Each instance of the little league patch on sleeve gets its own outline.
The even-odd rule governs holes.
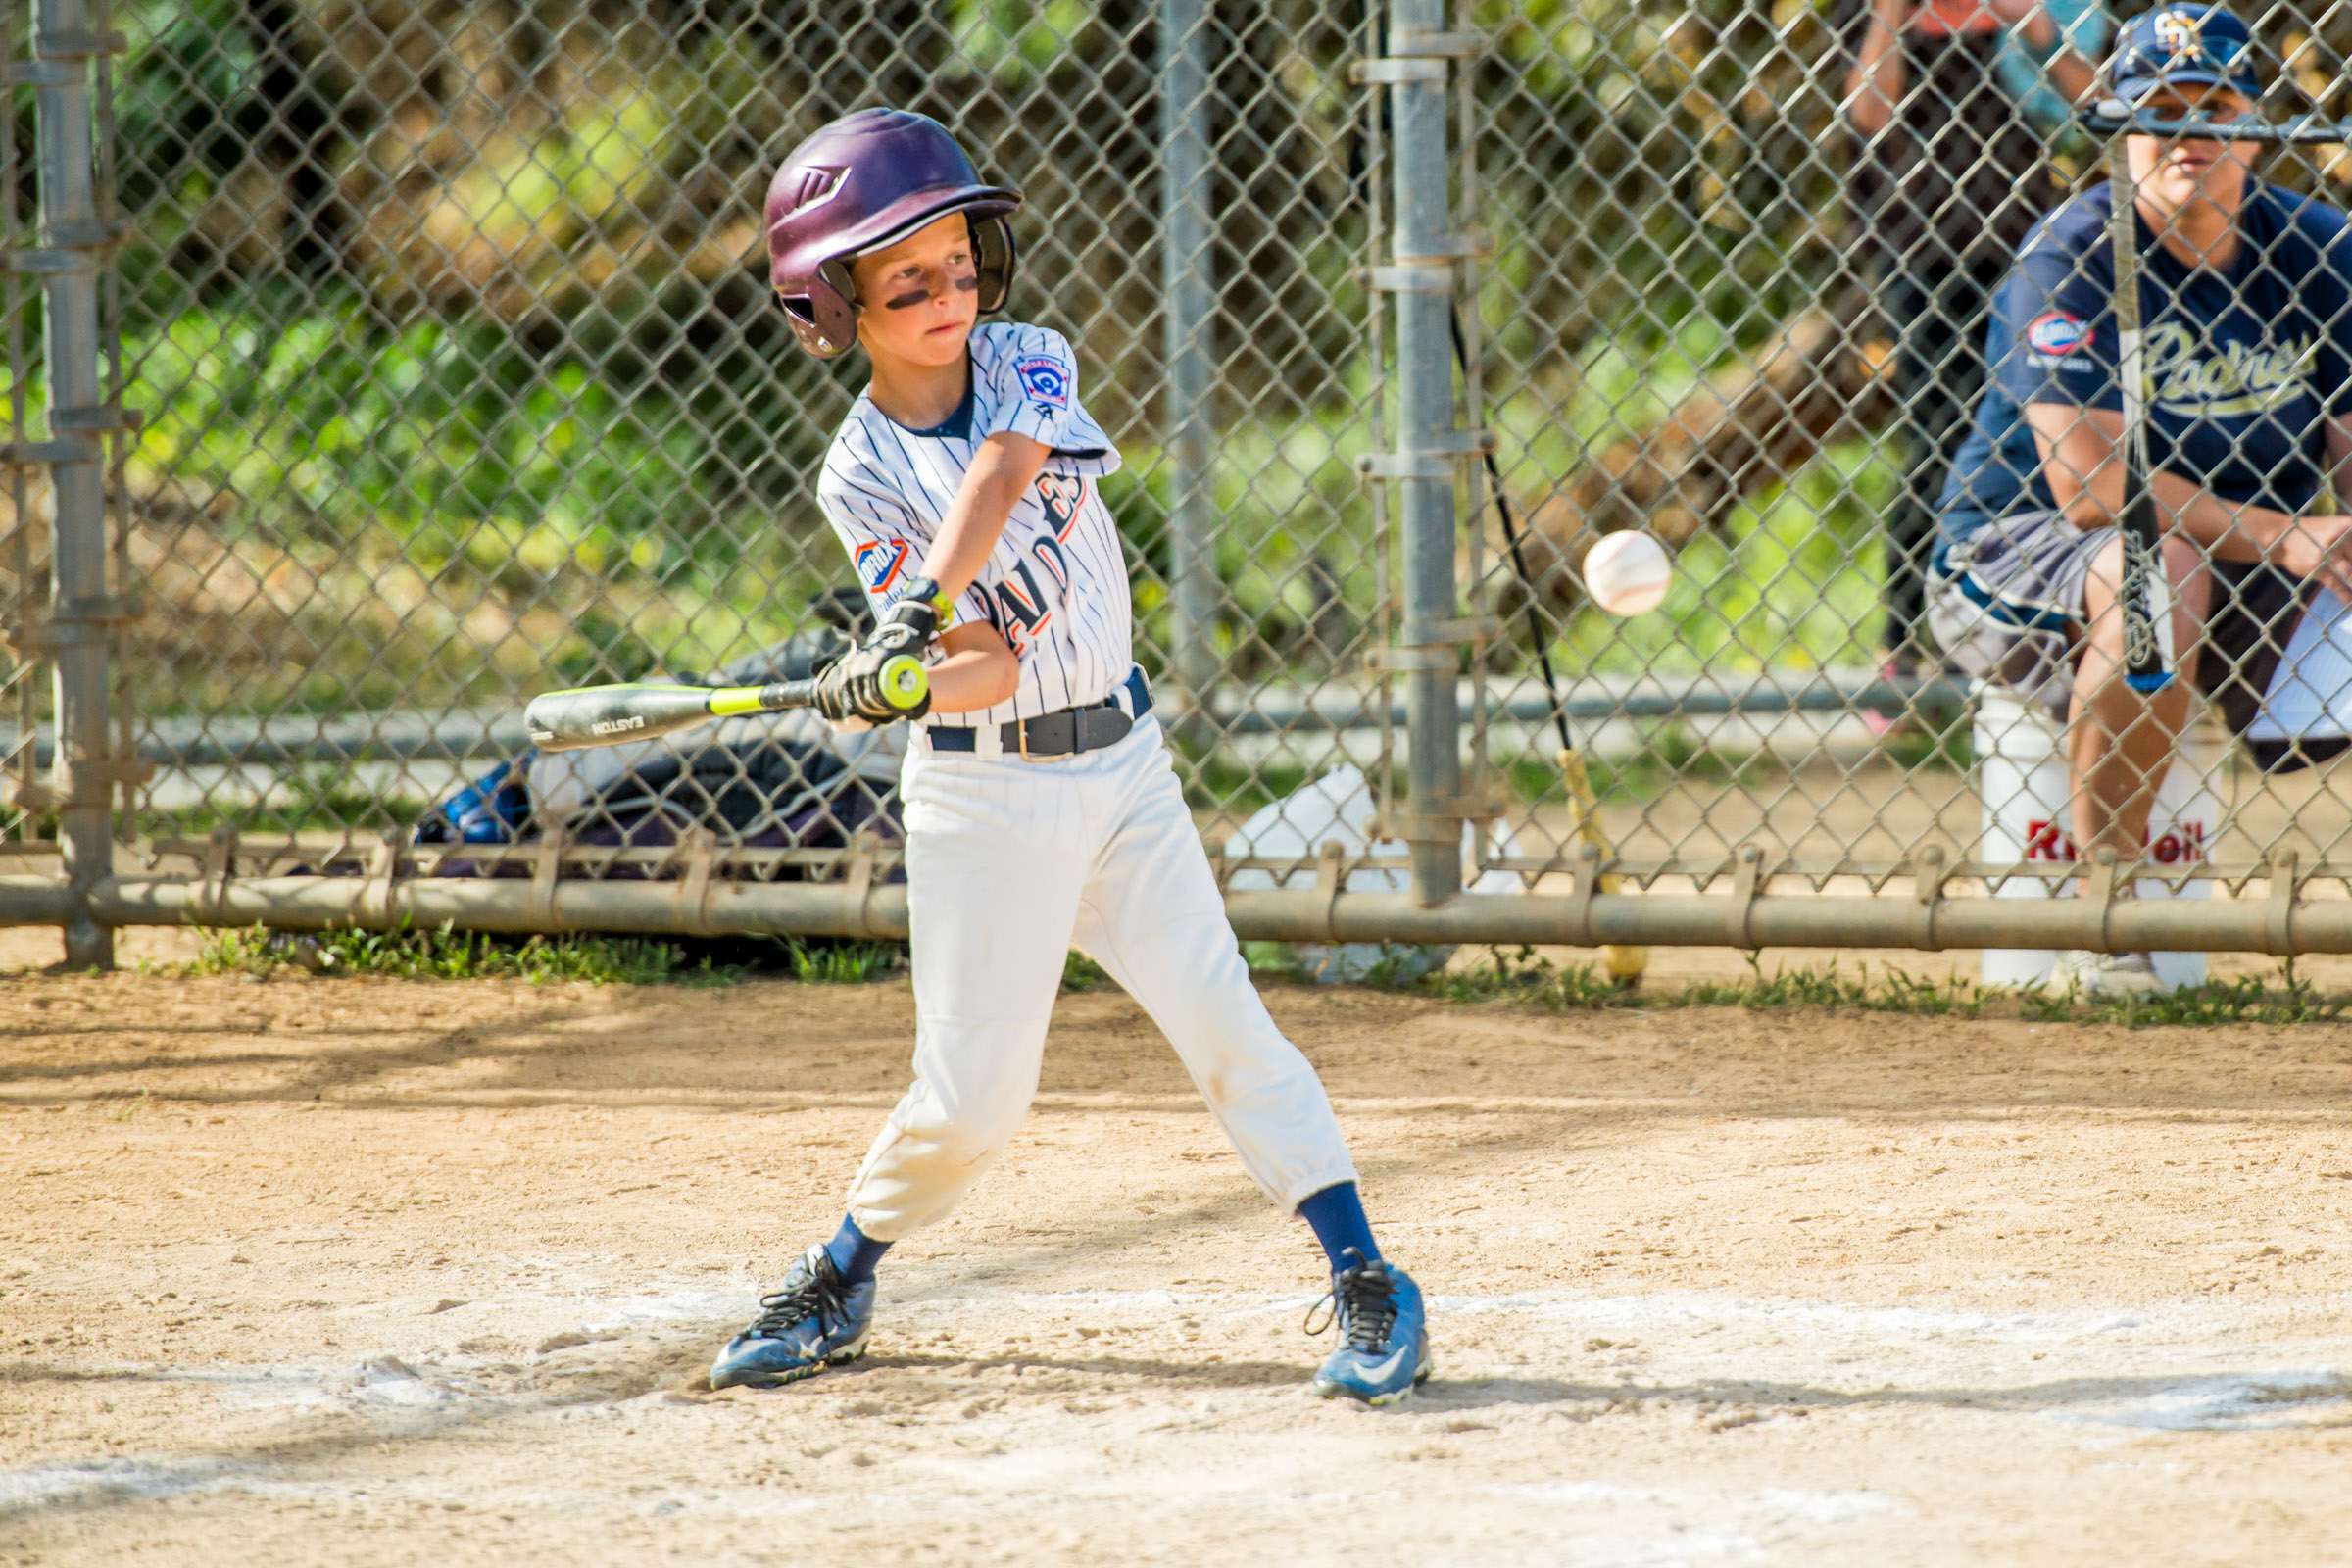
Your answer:
[[[885,593],[902,573],[910,552],[908,543],[902,539],[893,538],[866,542],[858,546],[854,554],[854,564],[861,580],[871,593]]]
[[[1066,408],[1068,392],[1068,375],[1061,363],[1052,356],[1032,355],[1017,360],[1014,366],[1016,376],[1027,396],[1033,401],[1055,408]]]
[[[2088,323],[2068,312],[2053,310],[2038,317],[2030,325],[2026,334],[2029,347],[2035,353],[2053,357],[2065,357],[2081,347],[2089,337]]]

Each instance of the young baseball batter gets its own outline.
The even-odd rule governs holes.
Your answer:
[[[877,1262],[892,1244],[943,1216],[1018,1129],[1036,1090],[1047,1025],[1071,945],[1092,956],[1161,1026],[1258,1186],[1308,1221],[1329,1256],[1340,1343],[1314,1377],[1317,1392],[1384,1404],[1406,1396],[1431,1371],[1422,1296],[1407,1274],[1381,1256],[1357,1197],[1352,1164],[1317,1074],[1275,1026],[1253,989],[1132,656],[1128,570],[1098,482],[1121,463],[1111,440],[1081,407],[1072,346],[1052,329],[978,318],[1004,308],[1014,269],[1013,189],[984,183],[944,126],[913,113],[877,108],[834,122],[791,154],[770,184],[764,209],[773,285],[802,347],[823,358],[863,347],[872,378],[833,440],[818,482],[819,501],[879,610],[880,627],[821,676],[819,709],[841,725],[914,721],[903,776],[917,1028],[913,1079],[858,1170],[838,1235],[807,1252],[712,1365],[712,1386],[784,1384],[860,1355],[868,1342]],[[932,662],[928,708],[905,715],[882,699],[877,672],[888,656],[921,648]]]

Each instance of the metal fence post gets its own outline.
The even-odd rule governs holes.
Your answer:
[[[1208,213],[1209,149],[1205,0],[1163,0],[1158,77],[1163,147],[1160,191],[1166,448],[1170,466],[1170,527],[1175,615],[1172,635],[1174,675],[1200,717],[1218,669],[1209,443],[1214,301]]]
[[[57,739],[51,799],[59,813],[62,854],[75,907],[65,928],[66,962],[75,967],[112,965],[113,934],[92,915],[87,895],[112,869],[111,808],[115,762],[110,737],[108,641],[115,612],[109,594],[103,436],[120,421],[102,396],[98,270],[111,239],[98,210],[89,64],[112,52],[113,40],[95,34],[84,0],[34,0],[33,66],[24,74],[35,83],[41,247],[17,258],[43,276],[51,470],[55,500],[51,590],[44,638],[54,658]]]
[[[1400,484],[1404,615],[1398,658],[1406,672],[1410,841],[1413,890],[1422,905],[1440,904],[1460,892],[1461,855],[1456,817],[1462,789],[1454,632],[1458,621],[1455,570],[1455,418],[1449,314],[1452,302],[1452,260],[1459,247],[1450,221],[1449,70],[1443,56],[1415,54],[1416,39],[1442,36],[1445,0],[1393,0],[1390,16],[1388,89],[1391,109],[1395,220],[1390,266],[1412,275],[1409,286],[1396,286],[1397,447],[1392,474]]]

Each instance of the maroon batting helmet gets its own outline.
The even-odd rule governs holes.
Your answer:
[[[983,315],[1004,308],[1016,260],[1006,217],[1023,199],[1015,189],[984,183],[950,132],[936,121],[912,112],[878,107],[851,114],[819,129],[787,158],[768,186],[764,214],[772,285],[802,347],[820,358],[836,357],[855,342],[857,302],[848,264],[856,255],[884,246],[950,213],[963,212],[969,220],[979,283],[977,308]]]

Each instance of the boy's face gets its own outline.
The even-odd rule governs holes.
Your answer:
[[[859,307],[857,332],[868,355],[930,368],[960,361],[977,318],[978,277],[968,222],[961,213],[945,216],[889,247],[855,258],[851,269]]]
[[[2179,213],[2197,202],[2209,202],[2233,215],[2242,204],[2257,143],[2199,138],[2164,138],[2134,134],[2128,138],[2128,157],[2139,197],[2168,215]],[[2220,87],[2191,85],[2158,90],[2141,103],[2142,112],[2160,119],[2230,121],[2249,116],[2252,106],[2242,95]]]

